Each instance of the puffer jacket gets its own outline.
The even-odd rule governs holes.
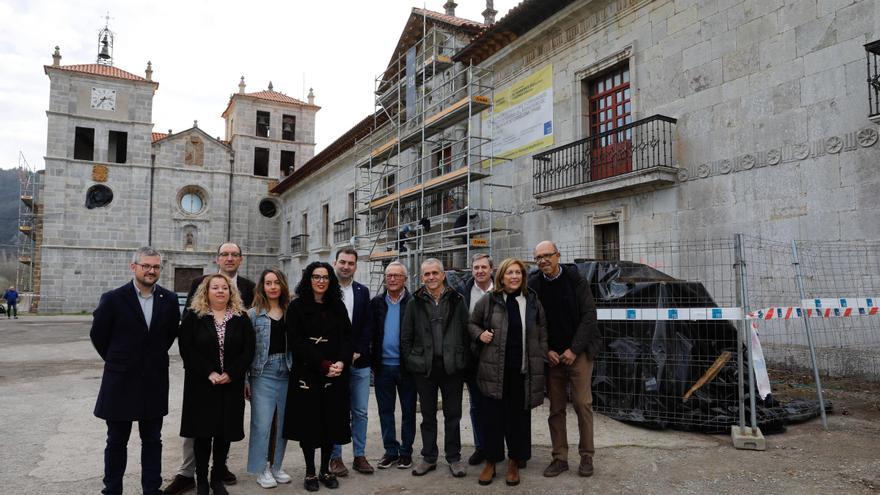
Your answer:
[[[479,299],[470,317],[469,330],[472,339],[478,343],[479,357],[477,373],[477,383],[480,390],[485,396],[495,399],[502,399],[506,342],[508,333],[508,315],[503,293],[493,291]],[[525,394],[530,409],[543,404],[545,392],[545,357],[548,351],[545,313],[536,293],[529,288],[526,298],[525,333],[526,378],[525,383]],[[494,339],[487,345],[479,340],[479,334],[488,329],[494,330]]]

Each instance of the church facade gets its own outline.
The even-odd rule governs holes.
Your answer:
[[[225,139],[212,137],[195,125],[183,131],[154,132],[152,117],[153,99],[159,85],[153,78],[150,64],[142,76],[119,69],[110,63],[63,65],[57,47],[52,65],[44,66],[50,82],[45,180],[40,194],[42,227],[39,233],[35,288],[40,294],[38,309],[42,312],[72,312],[93,310],[99,294],[130,278],[128,267],[132,253],[141,245],[151,245],[165,255],[161,284],[185,294],[193,277],[216,270],[213,261],[217,247],[228,239],[241,245],[244,257],[241,273],[255,278],[263,268],[276,265],[280,240],[280,201],[269,191],[279,180],[309,160],[314,153],[314,121],[318,109],[311,95],[307,103],[274,90],[271,83],[265,91],[247,92],[243,77],[221,116],[225,119]]]

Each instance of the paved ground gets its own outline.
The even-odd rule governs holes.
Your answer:
[[[823,432],[818,420],[790,427],[787,433],[769,437],[766,452],[736,451],[728,437],[639,429],[596,415],[596,476],[585,480],[570,472],[549,481],[539,475],[549,458],[549,437],[546,426],[547,407],[533,411],[533,459],[522,473],[523,485],[511,489],[498,481],[487,488],[477,485],[477,470],[472,468],[464,479],[453,479],[444,468],[419,479],[402,470],[380,471],[370,477],[355,473],[341,480],[341,488],[334,493],[428,493],[461,494],[507,492],[530,493],[613,493],[624,492],[661,493],[832,493],[875,493],[880,487],[880,426],[878,422],[876,386],[853,395],[838,389],[834,398],[837,409],[848,413],[829,416],[830,432]],[[100,492],[105,425],[91,414],[103,366],[88,340],[89,316],[23,317],[17,321],[0,319],[0,488],[2,494],[92,494]],[[165,421],[163,465],[166,479],[172,475],[180,460],[180,439],[178,435],[183,370],[175,347],[172,362],[171,412]],[[230,456],[231,469],[240,476],[240,483],[229,491],[234,494],[265,493],[245,471],[246,441],[234,444]],[[268,493],[305,493],[299,481],[305,471],[298,448],[292,443],[284,466],[296,481]],[[375,461],[382,453],[375,403],[371,400],[367,455]],[[133,434],[126,485],[128,493],[139,493],[138,439]],[[471,424],[465,419],[463,423],[464,454],[470,454]],[[569,414],[570,436],[574,438],[573,414]],[[344,452],[350,460],[350,447]]]

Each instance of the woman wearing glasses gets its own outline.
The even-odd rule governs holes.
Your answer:
[[[330,264],[322,262],[312,262],[303,271],[303,275],[295,291],[297,297],[289,306],[286,319],[288,337],[294,356],[293,372],[289,385],[283,430],[284,438],[299,441],[306,465],[305,488],[309,491],[318,491],[320,482],[329,488],[337,488],[339,484],[335,476],[329,472],[329,462],[334,444],[345,444],[351,441],[350,421],[349,372],[353,351],[351,339],[351,328],[340,285]],[[320,449],[320,471],[315,470],[315,449]]]
[[[496,273],[493,291],[482,297],[477,303],[471,315],[469,328],[471,336],[481,344],[477,376],[477,383],[483,395],[481,406],[484,422],[483,452],[486,458],[486,464],[478,480],[481,485],[489,485],[495,476],[495,466],[505,458],[504,446],[506,442],[508,459],[506,481],[507,485],[517,485],[520,481],[518,465],[530,458],[531,450],[530,409],[543,404],[545,387],[544,368],[547,345],[546,321],[543,308],[535,292],[527,288],[524,262],[514,258],[503,260]]]
[[[255,341],[252,325],[244,310],[238,291],[227,276],[218,273],[206,276],[197,289],[180,327],[179,347],[185,370],[185,375],[181,424],[181,437],[194,438],[197,490],[198,495],[208,495],[208,463],[213,454],[210,485],[215,495],[227,495],[221,476],[226,472],[226,460],[231,442],[243,439],[244,395],[244,377],[253,357]]]
[[[264,488],[272,488],[278,485],[291,482],[291,477],[283,471],[282,464],[286,448],[286,441],[281,437],[292,358],[287,339],[284,317],[290,298],[287,280],[282,271],[275,269],[268,269],[263,271],[255,288],[254,305],[247,311],[256,333],[256,348],[249,372],[249,379],[245,386],[245,393],[251,404],[251,420],[249,440],[247,471],[257,475],[257,483]],[[276,433],[274,440],[274,455],[269,459],[271,436],[273,429]]]

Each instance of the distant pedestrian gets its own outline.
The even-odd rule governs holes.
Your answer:
[[[141,482],[144,495],[160,494],[162,449],[161,436],[163,417],[168,414],[169,362],[168,351],[178,334],[179,312],[177,295],[157,284],[162,267],[160,254],[149,247],[141,247],[134,255],[130,268],[133,274],[133,280],[118,288],[103,294],[95,311],[90,334],[91,341],[104,362],[104,370],[94,414],[107,422],[107,440],[104,455],[103,495],[122,494],[127,460],[127,446],[133,422],[137,420],[141,439]]]
[[[19,297],[19,295],[14,286],[10,286],[8,290],[4,293],[3,297],[7,302],[7,315],[8,319],[14,316],[15,319],[18,319],[17,312],[17,304]]]

